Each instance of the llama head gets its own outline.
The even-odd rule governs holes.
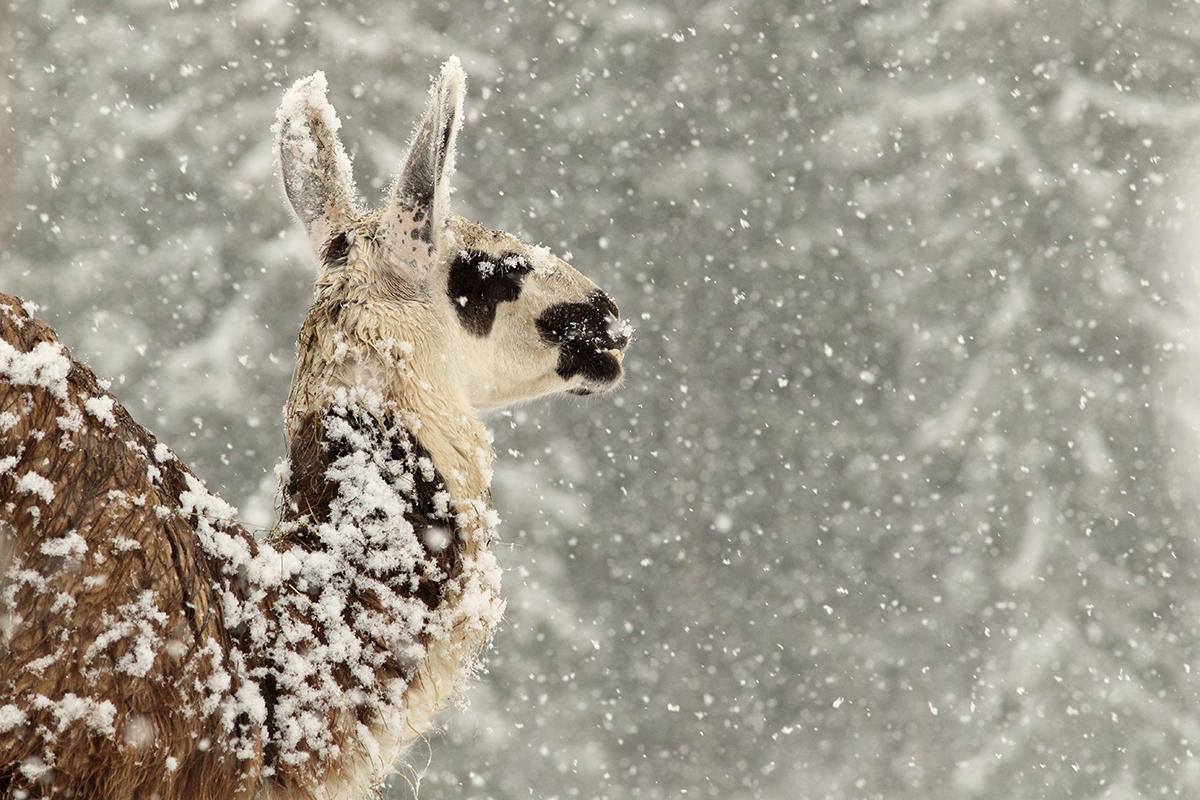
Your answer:
[[[401,345],[422,382],[436,385],[438,393],[458,393],[473,409],[488,409],[557,392],[585,395],[606,391],[620,383],[622,353],[629,340],[627,324],[619,320],[617,306],[597,286],[549,251],[461,218],[448,210],[448,198],[464,92],[464,74],[456,57],[444,65],[384,209],[364,213],[355,203],[350,164],[338,140],[339,119],[325,99],[326,83],[321,72],[297,82],[286,94],[276,124],[277,145],[287,198],[308,236],[321,271],[317,284],[318,303],[349,319],[336,326],[365,347]]]

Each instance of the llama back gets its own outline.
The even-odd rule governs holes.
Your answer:
[[[130,417],[87,367],[73,360],[49,328],[12,296],[0,297],[0,797],[59,797],[300,800],[350,797],[373,786],[440,710],[455,699],[501,609],[494,596],[497,569],[485,543],[493,517],[484,508],[461,514],[430,512],[443,504],[440,477],[418,479],[427,458],[403,424],[378,431],[347,423],[318,442],[301,437],[292,452],[324,453],[314,476],[342,475],[323,502],[335,510],[336,525],[293,519],[288,534],[262,545],[231,519],[235,511],[210,494],[177,457]],[[390,543],[433,559],[425,568],[376,566]],[[409,485],[414,496],[395,505],[377,491],[385,478]],[[341,541],[334,575],[329,552],[304,539],[318,537]],[[446,523],[453,546],[428,548],[438,519]],[[383,449],[328,440],[332,437],[379,437]],[[441,587],[428,597],[430,578]]]
[[[251,796],[262,753],[244,736],[230,736],[239,725],[245,731],[252,721],[231,713],[227,699],[238,690],[239,677],[229,657],[231,643],[212,561],[198,546],[195,511],[183,505],[199,483],[167,448],[136,423],[88,369],[71,358],[48,326],[33,317],[15,297],[0,297],[0,508],[0,796],[49,796],[68,788],[78,796],[116,798],[205,798]],[[244,532],[230,531],[250,548],[254,543]]]

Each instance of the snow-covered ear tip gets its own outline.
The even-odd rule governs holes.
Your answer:
[[[440,85],[445,81],[449,80],[457,83],[460,87],[465,85],[466,78],[466,74],[459,58],[452,54],[442,65],[439,77],[438,84]]]
[[[277,111],[273,129],[280,168],[287,197],[298,219],[311,234],[317,221],[325,220],[330,222],[350,215],[353,211],[352,169],[348,158],[337,136],[341,124],[334,109],[327,99],[327,82],[323,72],[318,71],[311,76],[298,80],[287,90]]]
[[[336,135],[341,125],[336,113],[326,98],[328,87],[325,75],[321,70],[297,81],[285,93],[276,113],[276,121],[272,128],[277,146],[297,147],[301,149],[300,155],[311,159],[316,157],[314,135],[321,129],[336,141]]]

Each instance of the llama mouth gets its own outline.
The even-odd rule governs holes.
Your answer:
[[[561,351],[557,372],[562,377],[566,378],[578,375],[584,378],[584,385],[568,390],[568,393],[578,396],[587,396],[605,393],[621,384],[624,373],[622,365],[624,352],[621,348],[604,348],[593,343],[589,345],[579,342],[577,347],[568,346],[575,343],[565,343]]]

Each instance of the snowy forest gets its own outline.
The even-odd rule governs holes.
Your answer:
[[[113,383],[112,392],[252,524],[270,526],[283,440],[281,414],[314,275],[303,236],[286,209],[269,133],[284,87],[324,69],[365,203],[380,204],[442,59],[457,54],[470,77],[452,206],[458,214],[548,245],[608,290],[635,327],[625,387],[601,398],[546,401],[490,415],[499,457],[494,487],[508,612],[471,701],[395,770],[386,797],[897,800],[1200,797],[1200,370],[1193,330],[1200,307],[1200,5],[1182,0],[443,0],[436,2],[273,0],[3,0],[0,8],[0,290],[36,302],[74,354]]]

